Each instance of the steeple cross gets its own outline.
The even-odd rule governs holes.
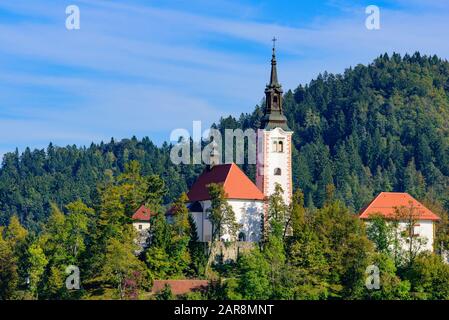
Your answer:
[[[275,42],[277,41],[276,37],[273,37],[272,41],[273,43],[273,49],[275,49]]]

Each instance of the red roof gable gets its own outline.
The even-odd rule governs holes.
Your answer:
[[[149,208],[148,208],[143,205],[141,205],[141,207],[132,215],[132,219],[134,220],[145,221],[149,221],[152,215],[153,217],[154,213],[151,212]]]
[[[212,183],[222,184],[228,200],[229,199],[262,200],[265,198],[262,192],[257,187],[235,163],[227,164],[216,165],[211,168],[204,171],[193,185],[187,195],[190,201],[210,200],[207,186]]]
[[[362,209],[359,217],[362,219],[369,219],[370,215],[379,214],[387,218],[394,218],[396,209],[402,207],[410,207],[411,205],[416,208],[419,215],[419,220],[431,220],[436,221],[441,219],[439,217],[410,195],[408,193],[386,192],[381,192],[378,196],[371,201],[364,209]]]

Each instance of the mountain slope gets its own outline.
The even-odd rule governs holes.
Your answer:
[[[419,199],[430,198],[449,208],[449,63],[436,57],[421,56],[417,53],[412,56],[383,55],[367,66],[359,65],[345,71],[343,75],[322,74],[309,83],[285,94],[283,106],[291,128],[295,131],[294,138],[295,149],[293,156],[294,184],[304,191],[307,206],[322,206],[326,198],[326,186],[335,185],[334,196],[341,199],[354,210],[358,210],[380,191],[407,191]],[[5,154],[0,172],[0,225],[6,224],[12,214],[17,214],[26,225],[34,227],[48,215],[50,200],[61,206],[78,198],[90,205],[95,205],[96,185],[123,171],[126,161],[137,160],[142,164],[142,174],[160,174],[169,187],[168,202],[191,185],[203,166],[176,166],[169,161],[169,145],[165,144],[159,149],[147,137],[140,141],[133,138],[116,142],[93,144],[88,148],[71,146],[61,148],[51,145],[45,150],[25,150],[20,156],[18,152]],[[230,117],[220,119],[216,126],[220,128],[257,128],[260,122],[262,104],[250,114],[242,114],[238,120]],[[243,168],[250,176],[254,176],[254,166],[244,164]]]
[[[284,98],[284,108],[290,127],[295,132],[293,137],[296,148],[293,159],[295,186],[300,186],[305,193],[306,205],[322,206],[326,196],[326,185],[335,184],[335,195],[355,210],[359,210],[380,191],[407,191],[419,198],[429,197],[438,199],[449,207],[449,63],[436,57],[425,57],[417,53],[412,56],[383,55],[367,66],[360,65],[346,70],[343,75],[322,74],[305,86],[299,86],[294,92],[288,91]],[[257,127],[261,114],[261,108],[257,108],[252,115],[243,115],[234,122],[232,118],[222,119],[218,126]]]

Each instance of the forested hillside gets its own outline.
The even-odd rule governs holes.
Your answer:
[[[305,86],[299,86],[294,92],[288,91],[284,97],[284,110],[289,122],[289,126],[294,132],[293,137],[296,149],[293,155],[294,184],[302,189],[305,194],[306,206],[322,207],[325,197],[325,185],[334,184],[336,196],[344,201],[352,210],[359,210],[380,191],[406,191],[421,199],[439,200],[449,207],[449,63],[436,57],[422,57],[417,53],[412,56],[382,55],[368,66],[361,65],[347,69],[343,75],[334,75],[325,73]],[[258,107],[252,115],[244,115],[237,121],[231,118],[221,119],[219,127],[244,127],[257,126],[263,109]]]
[[[0,172],[0,225],[5,225],[11,215],[16,214],[23,224],[34,229],[48,216],[53,202],[61,208],[67,204],[78,199],[91,206],[95,205],[98,198],[97,187],[103,185],[125,171],[125,164],[136,159],[141,165],[142,175],[159,174],[164,181],[169,191],[164,200],[167,203],[187,189],[201,171],[201,166],[180,166],[172,164],[169,158],[169,145],[165,144],[159,148],[148,139],[138,140],[134,138],[126,139],[119,142],[112,140],[108,143],[93,144],[88,148],[72,146],[62,147],[56,147],[51,144],[46,150],[36,150],[32,151],[27,148],[21,155],[16,151],[5,155]]]
[[[390,57],[385,54],[368,66],[359,65],[346,71],[341,75],[333,75],[325,73],[309,83],[285,94],[284,101],[284,110],[288,118],[290,128],[295,131],[294,138],[296,149],[293,154],[294,184],[304,191],[306,207],[322,207],[326,197],[326,186],[334,184],[336,196],[355,212],[380,191],[407,191],[420,199],[427,199],[449,208],[449,63],[436,57],[428,57],[417,54],[402,57],[396,54]],[[188,188],[202,169],[202,166],[178,166],[171,163],[169,157],[170,146],[166,144],[159,148],[146,138],[140,141],[134,138],[116,142],[93,144],[89,147],[56,147],[50,144],[46,150],[25,150],[21,155],[17,151],[5,154],[0,171],[0,225],[6,224],[12,214],[16,214],[24,225],[34,228],[49,214],[52,201],[61,207],[80,198],[88,206],[95,206],[97,186],[124,171],[125,163],[136,159],[141,165],[142,175],[157,174],[163,178],[169,191],[164,200],[167,204]],[[231,117],[220,119],[217,126],[221,128],[257,128],[262,113],[263,103],[250,114],[243,114],[238,120]],[[254,167],[244,166],[248,174],[252,177]]]

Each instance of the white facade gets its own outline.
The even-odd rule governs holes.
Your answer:
[[[433,252],[434,234],[434,221],[428,220],[419,220],[414,228],[414,240],[413,251],[418,252],[428,251]],[[407,230],[409,224],[405,221],[400,221],[398,224],[398,229],[396,230],[400,244],[402,250],[407,251],[409,250],[409,244],[406,236],[401,237],[401,233]],[[369,220],[367,220],[365,224],[369,225]]]
[[[232,208],[235,214],[236,220],[241,226],[240,230],[237,233],[241,241],[247,241],[256,242],[260,240],[261,236],[261,226],[263,211],[263,201],[257,200],[228,199],[228,203]],[[205,201],[199,201],[203,209],[203,212],[190,212],[196,224],[199,241],[204,242],[212,241],[212,226],[208,218],[208,210],[211,206],[211,200],[207,200]],[[222,235],[222,240],[227,241],[232,241],[238,239],[231,239],[229,234]]]
[[[284,191],[284,200],[286,204],[290,203],[292,195],[292,172],[291,168],[292,146],[292,136],[293,132],[289,131],[285,131],[278,127],[272,130],[258,130],[257,155],[257,161],[256,184],[263,194],[268,197],[274,192],[276,183],[280,184]]]
[[[148,230],[150,227],[150,222],[148,221],[133,221],[133,227],[139,232]]]
[[[150,222],[148,221],[144,221],[134,220],[133,222],[133,226],[136,230],[137,232],[137,236],[135,240],[136,244],[140,245],[139,246],[139,250],[135,253],[140,253],[147,244],[147,240],[149,236]]]
[[[427,220],[419,220],[414,229],[415,239],[420,241],[415,241],[416,246],[414,246],[414,250],[421,252],[424,251],[428,251],[433,252],[434,232],[434,222]],[[399,227],[398,225],[399,232],[406,230],[408,225],[407,222],[399,222]],[[409,250],[409,244],[402,238],[401,245],[404,250]]]

